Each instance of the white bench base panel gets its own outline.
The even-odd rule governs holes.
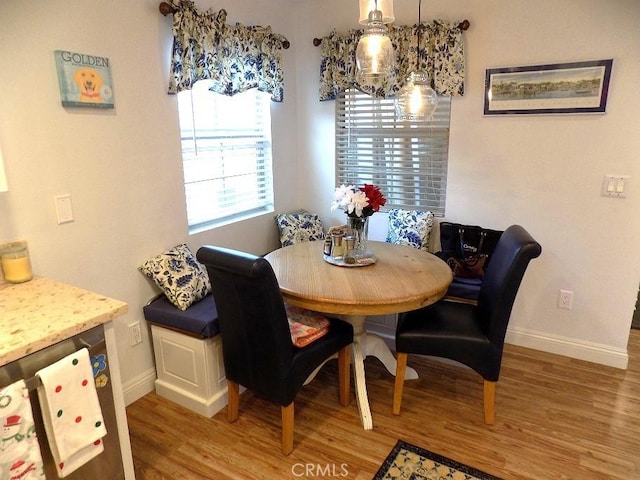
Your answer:
[[[155,325],[151,325],[153,343],[157,377],[155,384],[156,393],[194,412],[207,417],[211,417],[228,404],[227,393],[227,387],[223,362],[221,336],[217,335],[211,338],[200,339]]]

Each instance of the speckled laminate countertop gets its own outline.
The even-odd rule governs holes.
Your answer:
[[[36,277],[30,281],[19,284],[0,283],[0,366],[105,323],[127,312],[128,308],[126,303],[62,283],[41,277]]]

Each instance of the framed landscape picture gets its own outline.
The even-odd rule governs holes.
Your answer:
[[[485,81],[484,115],[603,113],[605,112],[613,59],[592,61],[502,68],[486,69]]]

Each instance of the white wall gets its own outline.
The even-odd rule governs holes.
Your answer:
[[[465,35],[468,57],[466,96],[453,101],[447,217],[499,228],[521,222],[543,245],[544,253],[529,269],[512,317],[511,341],[610,363],[624,361],[629,328],[639,282],[640,257],[632,247],[638,243],[640,230],[637,157],[640,151],[637,81],[640,76],[640,5],[633,0],[540,0],[534,5],[524,1],[431,0],[423,4],[423,18],[469,19],[472,25]],[[166,95],[171,18],[158,14],[158,0],[124,1],[3,0],[0,21],[0,137],[10,191],[0,194],[0,242],[24,238],[29,242],[34,272],[128,302],[130,313],[115,321],[125,388],[129,401],[151,388],[153,361],[148,336],[140,346],[128,347],[126,324],[143,320],[141,307],[156,292],[136,268],[144,259],[185,240],[193,250],[208,242],[264,254],[278,245],[272,214],[190,237],[187,232],[175,97]],[[269,24],[289,38],[293,47],[283,52],[286,87],[284,103],[272,105],[277,212],[301,206],[319,212],[328,224],[343,220],[328,212],[333,186],[333,103],[318,101],[319,50],[310,42],[336,28],[343,31],[355,27],[358,12],[356,0],[292,0],[291,5],[279,0],[215,2],[214,8],[227,8],[229,22]],[[482,117],[482,86],[485,67],[615,58],[607,115],[555,117],[489,118]],[[53,52],[58,48],[110,58],[116,107],[113,111],[64,109],[60,104]],[[600,181],[606,172],[632,175],[628,199],[614,200],[599,197]],[[76,221],[57,226],[53,197],[70,192]],[[397,23],[415,23],[417,2],[396,2]],[[555,308],[559,288],[575,290],[574,308],[570,312]],[[200,0],[198,6],[214,5],[208,0]]]
[[[522,0],[483,2],[475,0],[430,0],[422,6],[422,19],[470,20],[471,28],[464,34],[467,60],[465,96],[453,99],[446,215],[450,220],[502,229],[513,223],[524,225],[543,246],[543,255],[531,264],[514,307],[507,341],[618,366],[626,365],[626,346],[640,278],[640,255],[635,251],[640,239],[640,199],[638,79],[640,75],[640,3],[634,0],[541,0],[534,2]],[[614,58],[606,115],[487,117],[482,116],[484,72],[488,68]],[[311,0],[297,2],[296,56],[300,157],[309,163],[301,182],[310,193],[302,199],[308,209],[329,204],[331,192],[327,186],[334,177],[333,103],[317,101],[320,48],[312,47],[311,38],[324,36],[334,28],[343,32],[357,26],[357,2]],[[602,176],[609,173],[632,175],[626,200],[600,197]],[[396,24],[416,23],[418,2],[395,1]],[[575,291],[573,310],[561,310],[556,307],[559,288]],[[324,210],[328,224],[342,220]],[[317,175],[323,182],[306,182]]]
[[[127,302],[130,312],[115,323],[127,401],[152,388],[154,369],[151,345],[145,328],[143,345],[129,347],[126,326],[133,321],[143,321],[142,306],[157,292],[136,269],[144,260],[178,243],[187,242],[193,250],[208,242],[262,254],[279,246],[272,214],[189,237],[187,230],[176,99],[166,94],[172,19],[158,13],[159,0],[116,0],[107,2],[50,0],[3,0],[0,10],[0,135],[10,192],[0,194],[0,243],[23,238],[28,241],[35,274],[59,280]],[[66,109],[61,106],[53,52],[58,49],[109,57],[114,88],[115,110],[108,111],[89,109]],[[293,50],[284,50],[282,59],[286,74],[285,102],[272,105],[273,133],[277,211],[297,206],[295,122],[295,75]],[[227,8],[229,23],[271,24],[276,31],[290,38],[293,30],[287,8],[276,12],[271,1],[231,2],[216,2],[215,8]],[[71,193],[75,222],[57,226],[53,196]]]

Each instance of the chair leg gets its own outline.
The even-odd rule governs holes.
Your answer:
[[[339,380],[339,401],[342,406],[347,406],[350,402],[350,350],[351,346],[349,345],[340,350],[338,356]]]
[[[405,373],[407,362],[408,354],[406,353],[397,352],[397,360],[394,391],[393,398],[393,405],[392,409],[394,415],[399,415],[401,406]]]
[[[227,416],[230,423],[234,422],[238,419],[239,401],[239,384],[230,380],[227,380],[228,409]]]
[[[282,451],[284,455],[288,455],[292,452],[293,448],[294,415],[294,402],[292,402],[286,406],[281,406],[282,426]]]
[[[496,386],[497,382],[489,381],[485,380],[483,392],[484,396],[484,408],[485,424],[494,424],[495,412],[495,398]]]

